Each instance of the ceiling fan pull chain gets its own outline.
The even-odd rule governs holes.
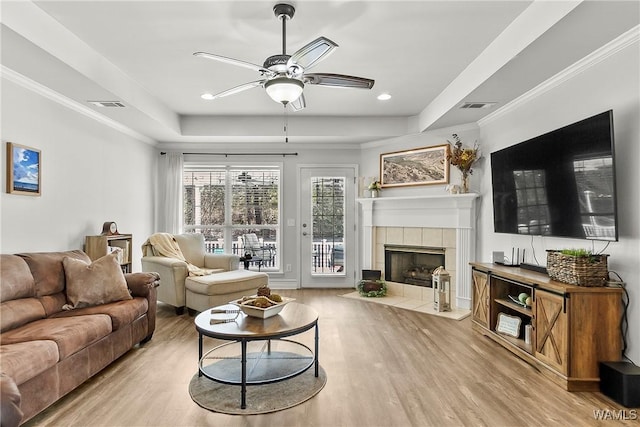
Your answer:
[[[286,103],[284,106],[284,125],[285,139],[285,143],[288,143],[288,113]]]

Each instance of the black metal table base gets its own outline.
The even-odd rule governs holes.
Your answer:
[[[241,387],[241,409],[246,409],[246,390],[248,385],[256,385],[285,380],[299,375],[307,370],[313,365],[315,378],[319,376],[319,334],[317,320],[311,327],[315,327],[313,358],[311,363],[304,367],[290,374],[281,377],[255,381],[247,382],[247,360],[248,356],[247,349],[247,343],[254,341],[267,341],[267,352],[271,354],[271,339],[241,339],[216,347],[208,352],[208,354],[222,347],[235,343],[240,343],[241,349],[240,361],[241,365],[241,376],[240,381],[225,380],[218,378],[211,374],[206,372],[203,366],[203,334],[199,332],[199,340],[198,344],[199,354],[199,376],[205,375],[209,379],[223,383],[230,384],[239,384]],[[294,341],[282,340],[283,342],[287,342],[299,345],[311,350],[303,344]],[[279,340],[278,337],[273,337],[274,340]]]

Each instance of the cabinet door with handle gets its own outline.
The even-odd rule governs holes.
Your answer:
[[[475,270],[472,270],[473,292],[473,306],[472,317],[475,322],[487,328],[489,327],[489,276],[487,273]]]
[[[569,363],[568,356],[569,352],[568,315],[568,302],[570,301],[563,296],[540,290],[536,290],[535,295],[535,357],[564,375],[568,374],[568,369]]]

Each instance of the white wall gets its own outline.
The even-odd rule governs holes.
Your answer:
[[[489,152],[495,151],[612,108],[614,117],[618,214],[620,241],[611,243],[604,253],[609,253],[609,269],[618,272],[626,281],[631,301],[628,314],[629,324],[629,348],[627,354],[636,364],[640,363],[640,168],[640,128],[639,45],[635,43],[593,65],[553,88],[536,96],[506,113],[481,124],[480,131],[482,147]],[[486,164],[480,180],[481,203],[479,213],[478,258],[483,261],[491,261],[491,251],[508,250],[512,247],[527,248],[529,262],[535,262],[530,254],[532,244],[538,260],[543,266],[546,261],[545,250],[569,247],[579,247],[601,251],[605,246],[605,242],[592,242],[584,240],[518,236],[493,233],[493,221],[490,167]]]
[[[1,164],[4,172],[7,141],[41,149],[42,163],[42,195],[38,197],[7,194],[5,188],[6,173],[2,173],[0,248],[2,253],[82,249],[85,235],[99,235],[104,221],[112,220],[117,222],[120,232],[133,234],[133,271],[140,271],[141,245],[153,229],[155,199],[152,190],[156,176],[156,149],[14,83],[2,79],[2,112],[1,125],[2,155]]]

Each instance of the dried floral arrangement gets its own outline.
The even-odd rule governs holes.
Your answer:
[[[462,142],[457,134],[453,134],[452,137],[455,142],[447,141],[451,146],[451,150],[447,157],[451,165],[456,166],[462,173],[464,177],[469,174],[473,173],[472,167],[475,162],[480,159],[479,147],[476,141],[473,148],[463,148]]]

